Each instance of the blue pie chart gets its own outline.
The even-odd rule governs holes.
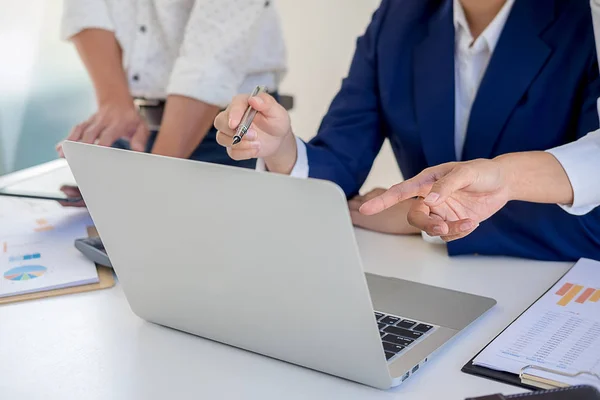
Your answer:
[[[43,266],[35,265],[28,265],[14,268],[7,271],[3,275],[5,279],[13,281],[24,281],[34,279],[46,274],[47,268]]]

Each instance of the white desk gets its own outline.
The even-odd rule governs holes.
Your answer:
[[[571,264],[539,262],[504,258],[470,257],[448,258],[443,247],[426,243],[419,237],[395,237],[357,230],[357,238],[366,270],[372,272],[492,297],[499,301],[497,306],[448,344],[419,372],[398,388],[388,391],[380,391],[145,322],[131,312],[120,286],[107,290],[0,306],[0,399],[84,399],[88,400],[103,399],[223,399],[246,398],[269,399],[322,399],[326,398],[353,399],[464,399],[469,396],[498,392],[515,393],[523,390],[461,373],[459,368],[565,272]]]

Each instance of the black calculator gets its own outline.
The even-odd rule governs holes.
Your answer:
[[[92,237],[90,238],[81,238],[75,240],[75,247],[82,253],[90,260],[98,264],[103,266],[112,267],[110,260],[100,237]]]

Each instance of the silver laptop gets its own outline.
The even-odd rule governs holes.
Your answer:
[[[250,351],[385,390],[398,385],[418,370],[436,350],[493,306],[495,300],[402,280],[367,274],[363,270],[344,194],[335,184],[320,180],[307,180],[237,168],[138,153],[70,142],[64,144],[65,154],[114,267],[132,311],[145,320]]]

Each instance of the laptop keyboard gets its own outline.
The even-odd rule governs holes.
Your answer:
[[[416,343],[421,339],[435,330],[435,326],[378,312],[375,312],[375,317],[377,321],[386,358],[389,362],[396,356],[405,351]]]

